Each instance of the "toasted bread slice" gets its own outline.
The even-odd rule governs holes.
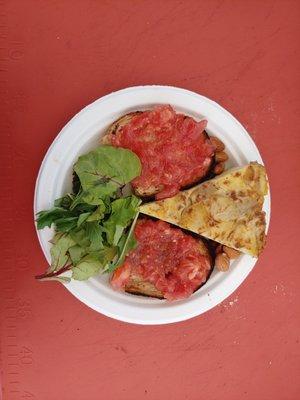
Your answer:
[[[251,163],[243,167],[229,170],[222,174],[191,189],[181,192],[174,197],[142,205],[139,209],[141,213],[163,220],[199,234],[207,238],[255,257],[259,255],[265,245],[265,231],[266,227],[265,214],[262,210],[264,197],[268,192],[268,186],[265,168],[257,163]]]
[[[101,141],[102,144],[110,144],[110,136],[113,134],[117,134],[121,128],[130,123],[133,117],[143,112],[144,111],[135,111],[122,116],[110,125],[105,134],[102,138]],[[136,187],[134,190],[136,195],[147,200],[151,200],[158,193],[162,191],[163,187],[162,185],[156,187],[152,186],[148,187],[147,190],[143,190],[143,188]],[[182,189],[186,189],[196,184],[214,176],[213,171],[216,164],[214,157],[212,157],[209,167],[205,176],[200,179],[194,179],[196,180]],[[210,138],[208,134],[205,130],[204,132],[208,139]]]
[[[142,278],[137,275],[131,275],[128,283],[125,288],[125,291],[132,294],[145,296],[148,297],[152,297],[160,299],[164,298],[162,293],[151,283],[143,280]]]
[[[153,284],[145,280],[140,276],[135,274],[131,274],[127,283],[125,287],[125,291],[131,294],[162,299],[164,298],[163,293],[156,288]],[[209,276],[212,271],[213,267],[212,258],[208,249],[207,245],[199,237],[199,253],[207,257],[210,261],[211,269],[208,275]],[[120,270],[118,269],[116,273],[120,274]],[[203,284],[196,289],[197,291]],[[122,269],[121,265],[120,269]],[[112,278],[113,280],[114,274]]]
[[[109,144],[109,140],[108,135],[111,134],[117,134],[119,129],[121,128],[130,122],[133,117],[141,113],[141,111],[134,111],[136,112],[131,112],[122,116],[112,123],[107,130],[105,134],[102,138],[101,140],[102,144]]]

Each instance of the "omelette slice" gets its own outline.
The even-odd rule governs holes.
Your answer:
[[[201,235],[207,238],[255,257],[258,257],[264,246],[266,225],[265,214],[262,210],[265,196],[268,192],[268,184],[264,166],[254,162],[242,167],[231,169],[212,179],[180,193],[173,197],[166,199],[145,204],[140,207],[140,212],[147,215],[160,219]]]

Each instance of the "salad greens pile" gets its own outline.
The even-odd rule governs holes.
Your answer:
[[[84,280],[101,272],[110,272],[121,265],[128,251],[134,248],[136,244],[133,233],[134,226],[138,216],[138,207],[141,201],[132,194],[125,194],[130,182],[141,173],[141,164],[139,158],[130,150],[105,145],[97,148],[85,155],[80,156],[74,167],[73,193],[69,193],[55,201],[53,208],[37,213],[37,228],[42,229],[54,225],[55,231],[51,249],[51,264],[46,273],[36,278],[45,280],[54,279],[62,281],[70,281],[70,277],[60,276],[64,271],[71,271],[73,279]]]

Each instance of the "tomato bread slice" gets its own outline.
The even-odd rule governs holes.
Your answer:
[[[210,142],[210,138],[205,129],[206,121],[197,122],[191,117],[176,113],[170,106],[160,106],[152,110],[131,112],[121,117],[110,126],[102,139],[102,143],[128,148],[133,151],[140,157],[143,167],[141,176],[134,180],[133,187],[136,194],[143,198],[150,198],[154,196],[158,199],[175,195],[181,188],[187,188],[214,175],[223,171],[225,162],[228,157],[224,151],[224,145],[219,140]],[[220,159],[216,163],[215,156]]]
[[[138,219],[138,221],[135,231],[137,242],[137,247],[128,254],[122,266],[117,269],[112,276],[111,283],[114,288],[124,290],[129,293],[162,299],[175,300],[189,297],[190,295],[206,282],[213,268],[212,259],[208,248],[204,241],[190,233],[185,232],[179,228],[171,226],[163,221],[159,221],[146,218]]]

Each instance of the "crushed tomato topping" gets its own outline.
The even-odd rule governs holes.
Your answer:
[[[163,295],[167,300],[175,300],[187,298],[202,284],[206,281],[211,267],[210,259],[208,255],[204,255],[200,253],[199,240],[190,235],[184,233],[181,229],[172,227],[168,223],[144,218],[138,221],[134,231],[138,246],[127,255],[124,264],[115,271],[111,282],[113,287],[117,289],[125,289],[127,283],[129,282],[131,274],[140,276],[144,280],[153,284]]]
[[[138,155],[142,164],[142,174],[132,182],[133,187],[141,193],[153,192],[156,188],[156,199],[161,199],[175,195],[180,189],[197,181],[204,177],[209,169],[214,152],[214,148],[204,131],[208,121],[203,120],[199,122],[182,114],[177,114],[171,106],[159,106],[150,111],[145,111],[133,117],[131,121],[120,129],[117,134],[110,134],[110,141],[112,145],[129,149]]]

